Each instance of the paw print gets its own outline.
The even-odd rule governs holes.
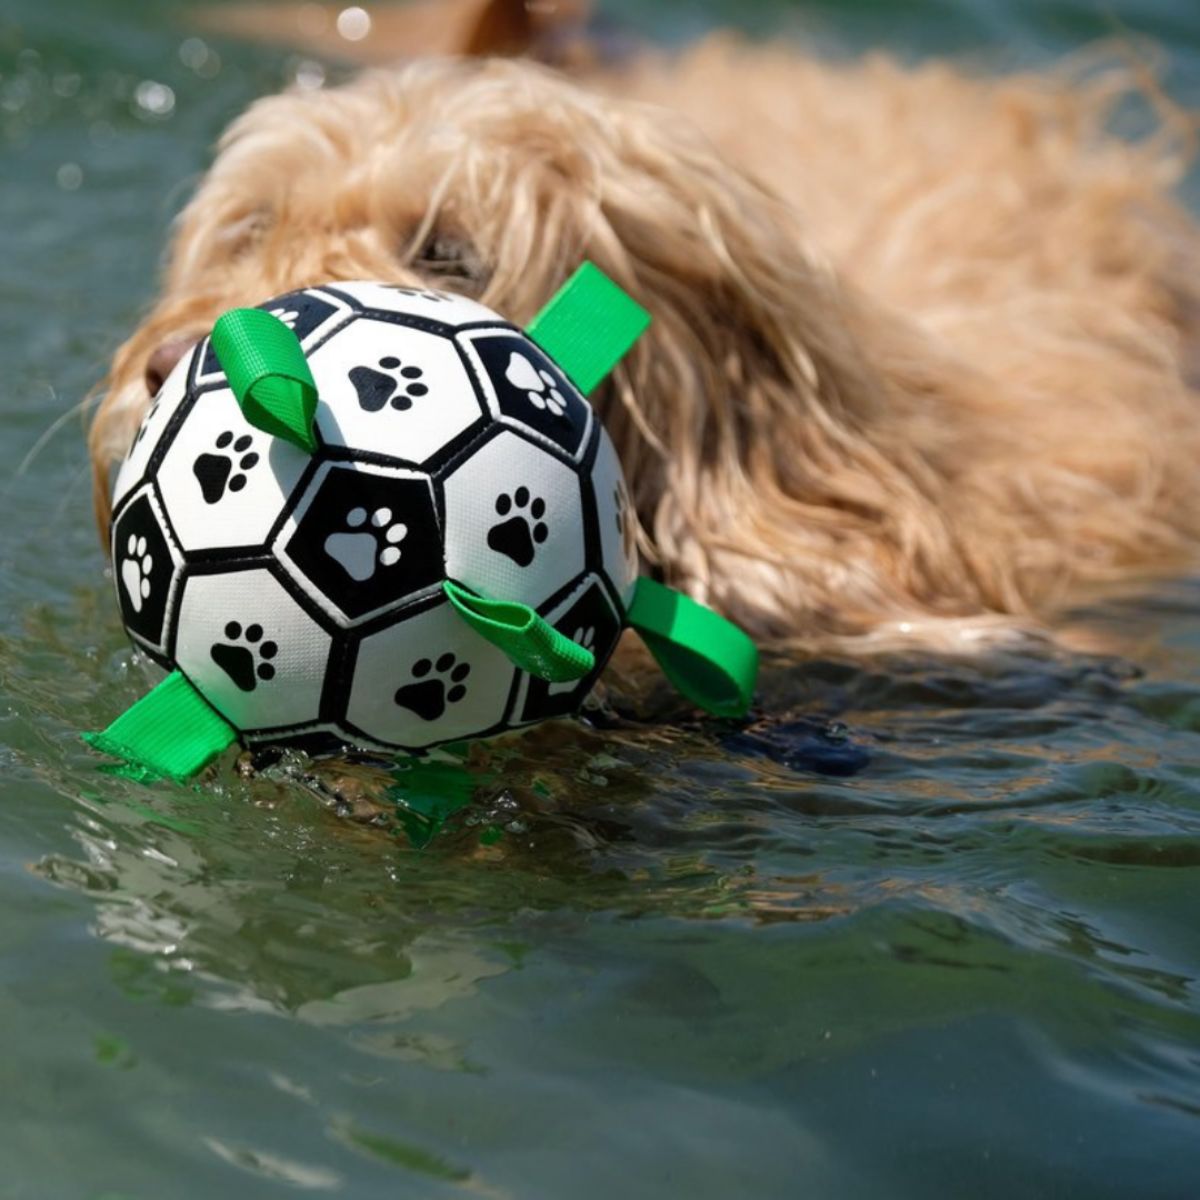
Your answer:
[[[465,662],[458,662],[454,654],[445,652],[434,662],[427,658],[420,659],[410,668],[413,681],[399,688],[394,696],[395,704],[414,713],[424,721],[435,721],[443,715],[448,705],[456,704],[465,697],[467,690],[465,682],[472,668]]]
[[[224,628],[226,643],[214,643],[210,648],[211,658],[242,692],[253,692],[260,681],[267,682],[275,677],[275,666],[269,660],[276,656],[278,649],[276,642],[269,640],[263,641],[263,628],[255,623],[244,628],[238,621],[231,621]]]
[[[298,311],[279,307],[269,310],[270,314],[278,319],[286,326],[294,331],[299,315]]]
[[[232,431],[225,431],[217,437],[214,449],[223,453],[203,453],[193,462],[193,472],[200,486],[204,500],[210,505],[219,502],[227,492],[237,492],[243,489],[246,483],[246,474],[258,464],[260,455],[250,450],[254,440],[251,435],[242,435],[235,440]]]
[[[594,653],[595,647],[595,630],[593,626],[576,628],[572,636],[572,640],[584,648]],[[580,686],[581,679],[574,679],[565,681],[549,683],[547,691],[549,696],[573,691]]]
[[[421,368],[413,365],[403,366],[400,360],[392,355],[380,359],[378,365],[383,370],[362,366],[353,367],[349,373],[349,380],[355,389],[361,409],[368,412],[378,412],[388,405],[397,410],[404,411],[412,407],[413,399],[425,396],[430,389],[422,380],[424,372]]]
[[[541,519],[546,513],[545,501],[539,497],[532,498],[528,488],[520,485],[513,494],[503,493],[495,499],[495,512],[503,519],[490,529],[487,536],[487,543],[490,548],[507,556],[519,566],[526,567],[534,561],[537,546],[545,542],[548,536],[548,527]]]
[[[528,400],[537,410],[546,411],[557,417],[561,417],[566,413],[567,401],[557,386],[557,381],[547,370],[537,368],[532,361],[520,353],[512,352],[505,373],[505,378],[513,387],[525,392]]]
[[[345,523],[347,530],[333,533],[326,538],[324,548],[327,555],[332,558],[358,583],[372,578],[378,566],[389,567],[394,565],[402,558],[399,544],[408,534],[408,527],[402,522],[393,522],[392,510],[382,506],[370,513],[370,528],[367,527],[368,513],[364,507],[355,507],[346,514]]]
[[[126,555],[120,569],[120,577],[128,595],[135,613],[140,613],[145,600],[149,598],[152,588],[149,576],[153,567],[153,556],[147,553],[147,541],[145,537],[131,534],[128,539],[126,547]]]
[[[428,290],[393,284],[384,284],[388,289],[412,298],[421,298],[431,302],[438,303],[446,302],[450,297],[445,294]]]

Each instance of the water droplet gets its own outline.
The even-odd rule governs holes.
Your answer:
[[[74,97],[80,90],[82,78],[78,73],[64,73],[54,75],[51,86],[55,95],[63,99]]]
[[[153,116],[165,117],[171,113],[175,105],[175,93],[168,85],[152,80],[145,80],[137,85],[134,96],[135,102],[139,109]]]
[[[341,11],[338,15],[336,25],[338,33],[345,39],[349,41],[358,41],[364,39],[371,31],[371,17],[362,7],[352,6]]]
[[[178,53],[182,63],[193,70],[197,70],[202,67],[209,55],[208,45],[199,37],[190,37],[181,43]]]
[[[322,64],[313,60],[300,60],[295,67],[293,78],[297,87],[303,90],[316,90],[323,86],[326,76],[325,69]]]

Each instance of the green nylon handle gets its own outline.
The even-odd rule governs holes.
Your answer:
[[[86,743],[103,753],[123,759],[156,775],[182,781],[190,778],[236,741],[236,732],[203,698],[181,672],[176,670],[101,732],[89,732],[81,735]]]
[[[458,613],[477,633],[496,646],[518,667],[551,682],[565,682],[583,678],[595,668],[595,657],[591,652],[555,629],[531,608],[521,603],[495,600],[477,595],[450,581],[445,581],[442,589]]]
[[[589,394],[608,374],[650,324],[650,315],[591,262],[585,261],[526,328],[526,332],[558,365],[584,395]]]
[[[629,625],[640,634],[667,678],[689,700],[714,715],[734,717],[744,715],[750,707],[758,671],[758,652],[754,643],[743,631],[723,617],[681,593],[642,576],[637,582],[627,616]]]
[[[267,434],[287,440],[309,453],[315,452],[317,444],[313,426],[317,402],[317,389],[304,353],[293,331],[275,316],[263,310],[242,308],[228,311],[219,318],[212,331],[211,344],[247,421]]]

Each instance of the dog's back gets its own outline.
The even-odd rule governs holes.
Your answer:
[[[196,336],[221,308],[312,281],[320,271],[371,273],[462,289],[519,318],[583,255],[592,257],[655,311],[655,329],[599,401],[634,485],[647,563],[762,634],[853,634],[993,615],[1041,614],[1085,585],[1193,562],[1200,530],[1200,410],[1186,374],[1200,297],[1196,226],[1170,194],[1184,167],[1169,113],[1156,136],[1136,145],[1106,133],[1107,120],[1135,73],[1114,64],[1077,79],[1023,76],[988,82],[939,64],[909,71],[879,57],[843,67],[817,63],[796,50],[714,38],[673,59],[646,53],[612,63],[569,26],[533,21],[522,4],[460,0],[438,49],[527,51],[568,64],[576,84],[528,64],[432,62],[366,77],[337,95],[273,98],[239,121],[212,175],[183,216],[163,302],[121,355],[92,440],[98,461],[122,450],[148,397],[139,379],[155,349],[176,335]],[[375,56],[391,54],[415,27],[401,19]],[[288,161],[291,178],[262,181],[262,163]]]

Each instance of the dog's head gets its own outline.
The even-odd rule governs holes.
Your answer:
[[[902,511],[907,478],[883,465],[869,440],[886,433],[887,391],[855,344],[859,305],[805,247],[787,206],[730,165],[686,122],[661,110],[583,88],[527,61],[423,60],[399,71],[374,71],[337,90],[279,95],[257,102],[223,137],[215,164],[178,221],[161,298],[116,358],[91,438],[100,521],[107,521],[108,471],[129,445],[151,394],[175,360],[228,308],[335,279],[373,278],[465,292],[519,323],[529,319],[584,258],[593,260],[654,315],[652,328],[595,399],[624,462],[642,528],[642,551],[670,580],[758,631],[794,632],[802,611],[830,624],[825,595],[879,590],[867,560],[877,539],[866,527],[884,510]],[[864,549],[849,566],[836,553],[853,535]]]

